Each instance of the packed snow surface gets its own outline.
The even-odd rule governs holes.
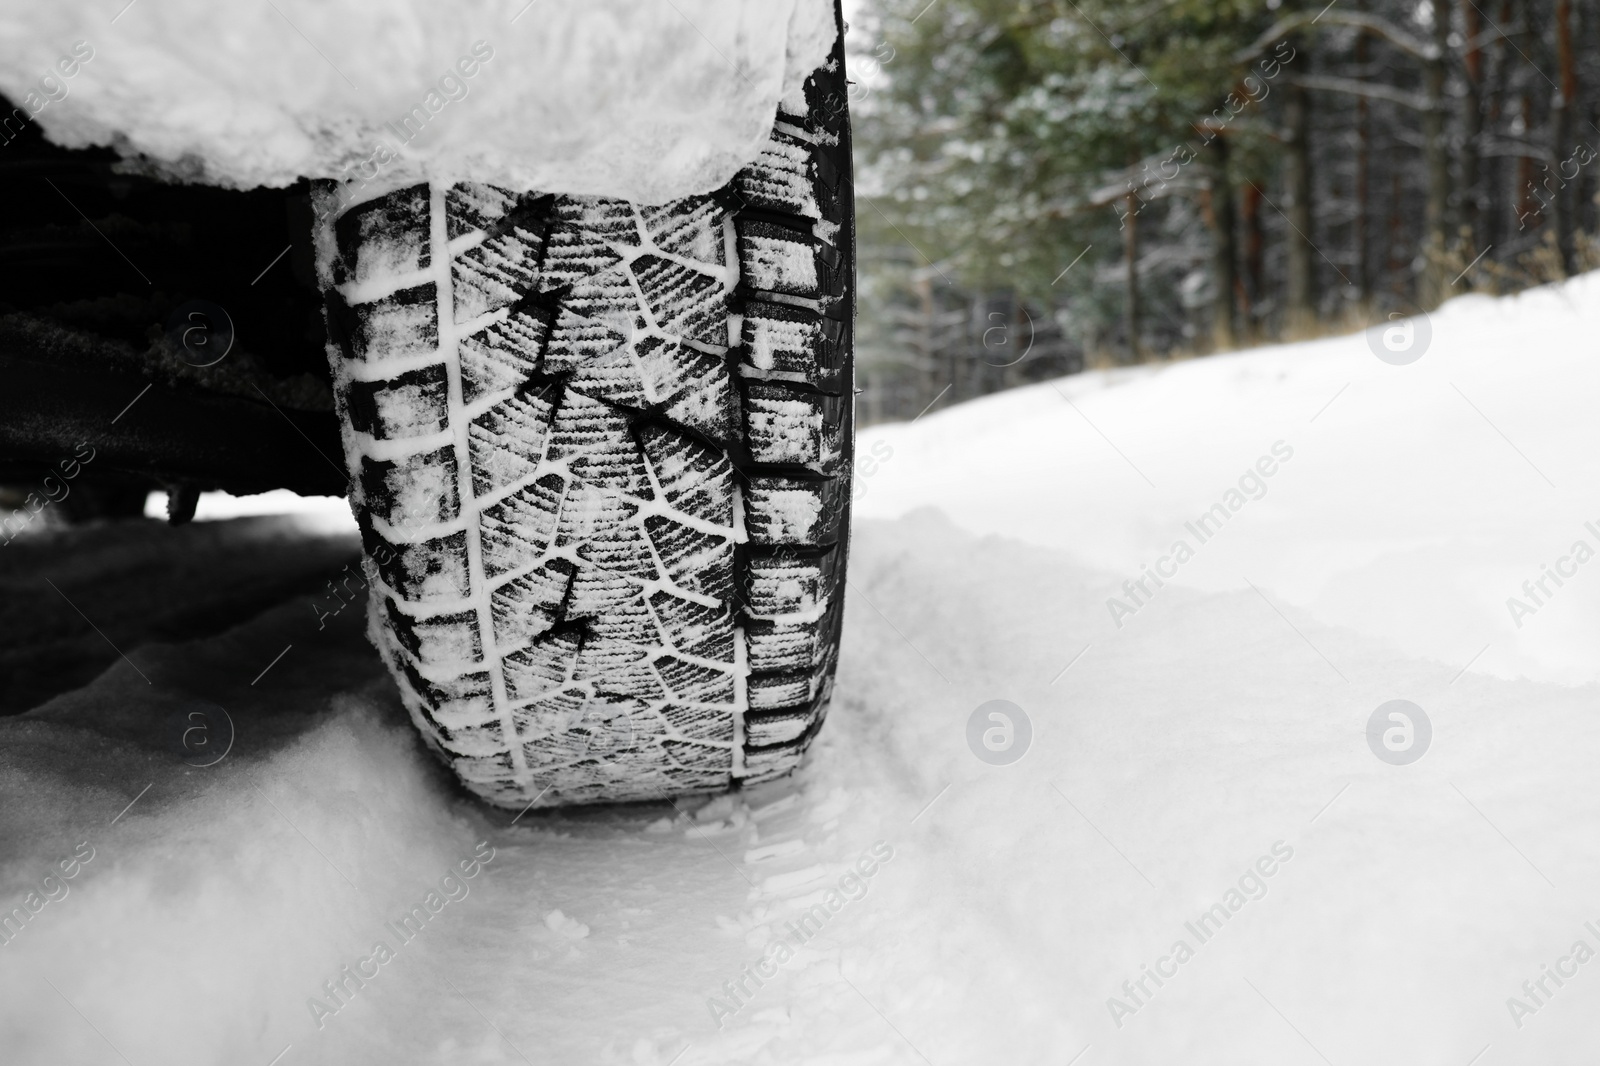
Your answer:
[[[1390,641],[1409,653],[1463,665],[1502,676],[1571,682],[1600,681],[1600,564],[1573,547],[1580,539],[1600,549],[1600,347],[1600,272],[1509,298],[1461,297],[1431,316],[1426,351],[1409,366],[1379,361],[1365,333],[1189,361],[1083,374],[929,413],[912,424],[875,426],[858,434],[857,518],[890,518],[932,503],[968,531],[1001,534],[1065,552],[1083,564],[1134,580],[1187,537],[1195,558],[1164,565],[1175,585],[1215,591],[1258,587],[1329,622]],[[1235,489],[1244,505],[1205,528],[1225,527],[1202,543],[1188,528]],[[1275,473],[1239,483],[1266,456]],[[1274,446],[1294,456],[1278,462]]]
[[[243,624],[190,639],[139,639],[135,611],[110,626],[103,673],[0,725],[0,907],[38,907],[0,952],[0,1046],[14,1063],[293,1063],[912,1064],[1576,1064],[1590,1061],[1600,989],[1600,796],[1592,621],[1600,562],[1575,562],[1574,541],[1594,543],[1597,278],[1512,299],[1455,301],[1434,317],[1432,347],[1406,368],[1378,363],[1360,336],[1129,372],[1084,375],[863,433],[893,450],[866,478],[853,537],[844,649],[831,718],[801,773],[727,798],[513,816],[466,800],[423,750],[363,634],[359,602],[325,618],[328,594],[290,597]],[[142,534],[121,560],[83,553],[81,532],[43,531],[18,540],[6,625],[72,618],[44,577],[98,615],[93,589],[145,568],[160,539]],[[187,576],[168,596],[223,582],[242,538],[255,545],[257,584],[346,534],[246,517],[178,530]],[[1013,701],[1031,723],[1031,746],[1009,766],[981,761],[967,737],[974,711],[989,700]],[[1432,722],[1424,756],[1405,766],[1375,756],[1366,732],[1375,708],[1408,699]],[[1190,522],[1236,488],[1241,503],[1150,598],[1123,586],[1161,563]],[[1504,601],[1563,558],[1567,574],[1516,629]],[[224,707],[234,724],[231,748],[174,748],[187,723],[223,739],[194,699]]]
[[[780,97],[795,98],[804,79],[826,60],[835,38],[833,5],[827,0],[289,0],[239,5],[197,0],[143,0],[123,5],[99,0],[0,0],[0,91],[34,118],[51,139],[67,146],[112,145],[171,175],[234,187],[282,186],[303,177],[360,181],[380,190],[425,178],[487,182],[512,189],[613,196],[656,204],[718,187],[753,157],[769,130]]]

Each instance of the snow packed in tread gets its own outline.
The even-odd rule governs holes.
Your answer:
[[[832,274],[840,254],[812,233],[837,233],[815,145],[778,130],[726,193],[647,208],[600,198],[534,196],[466,182],[443,193],[451,280],[445,301],[452,329],[441,349],[437,292],[417,275],[448,252],[431,241],[432,191],[418,186],[358,206],[336,222],[335,273],[349,307],[330,297],[330,326],[343,358],[365,364],[343,393],[359,475],[358,512],[386,523],[385,532],[364,526],[369,569],[386,591],[373,599],[372,630],[415,720],[469,788],[505,806],[654,798],[727,787],[735,773],[759,780],[794,768],[823,714],[839,608],[836,576],[848,486],[840,462],[849,412]],[[837,395],[794,389],[773,374]]]

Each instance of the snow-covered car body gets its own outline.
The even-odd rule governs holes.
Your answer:
[[[12,208],[0,222],[0,380],[0,485],[35,482],[92,439],[99,449],[71,504],[83,515],[138,513],[149,488],[176,488],[181,504],[202,489],[344,494],[339,448],[315,270],[311,181],[330,181],[362,200],[421,181],[465,178],[506,187],[660,203],[718,188],[761,150],[781,100],[800,101],[803,79],[829,55],[838,32],[829,0],[686,0],[640,5],[614,0],[409,0],[403,2],[284,0],[247,9],[192,0],[106,8],[86,0],[5,0],[0,5],[0,194]]]
[[[424,180],[472,180],[516,190],[602,195],[653,205],[721,187],[760,150],[780,99],[797,101],[803,82],[829,55],[836,36],[833,5],[825,0],[676,0],[669,2],[530,0],[286,0],[244,7],[196,0],[135,4],[109,16],[105,4],[85,0],[8,0],[0,9],[0,91],[55,143],[68,147],[113,146],[145,168],[190,181],[236,188],[285,187],[303,178],[378,182],[392,187]]]

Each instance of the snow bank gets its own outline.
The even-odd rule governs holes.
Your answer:
[[[347,499],[343,496],[302,497],[289,490],[282,489],[246,496],[236,496],[220,491],[203,492],[198,502],[193,519],[198,522],[220,521],[245,516],[295,514],[304,528],[330,533],[356,533],[357,527]],[[144,515],[149,518],[165,520],[168,512],[168,492],[153,491],[147,495]]]
[[[582,0],[410,0],[406,2],[291,0],[240,6],[188,0],[118,4],[4,0],[0,5],[0,91],[31,113],[52,140],[68,146],[114,145],[184,179],[242,187],[287,185],[300,177],[359,178],[395,186],[423,178],[468,179],[519,189],[600,194],[656,203],[718,187],[752,157],[771,126],[777,103],[827,58],[836,30],[828,0]]]
[[[1453,300],[1431,316],[1432,343],[1418,362],[1399,367],[1377,360],[1362,334],[1175,363],[1079,375],[929,413],[914,425],[883,425],[859,433],[858,454],[874,457],[868,476],[858,479],[855,514],[876,519],[936,505],[965,529],[1003,534],[1067,552],[1085,564],[1131,580],[1162,564],[1173,584],[1216,591],[1257,587],[1329,622],[1392,641],[1406,652],[1499,675],[1573,683],[1600,680],[1600,564],[1577,562],[1576,541],[1600,550],[1600,502],[1600,454],[1588,429],[1600,404],[1600,365],[1593,342],[1600,329],[1600,272],[1502,299],[1474,296]],[[1281,441],[1295,452],[1260,493],[1246,485],[1246,503],[1204,544],[1187,529]],[[1181,538],[1196,550],[1190,561],[1160,563]],[[1106,634],[1120,632],[1104,604]],[[1562,584],[1544,576],[1559,564]]]
[[[1600,735],[1589,690],[1463,676],[1285,608],[1288,623],[1251,593],[1177,589],[1108,641],[1101,606],[1122,580],[1017,541],[967,535],[930,511],[857,527],[837,700],[810,764],[795,778],[708,803],[529,813],[518,821],[465,800],[423,750],[350,611],[317,633],[308,602],[293,602],[231,632],[188,644],[130,649],[149,686],[122,660],[91,685],[0,727],[0,905],[14,906],[83,841],[95,856],[0,954],[0,1039],[8,1066],[54,1063],[547,1063],[619,1066],[998,1062],[1091,1064],[1319,1062],[1295,1028],[1332,1062],[1464,1063],[1492,1042],[1491,1062],[1587,1063],[1587,1027],[1600,991],[1587,967],[1519,1030],[1504,1004],[1599,918],[1582,887],[1600,875],[1592,840],[1600,815],[1589,766]],[[1401,694],[1434,714],[1433,750],[1407,768],[1374,759],[1362,731],[1373,706]],[[162,739],[193,693],[227,707],[237,727],[233,752],[212,767],[188,766]],[[1010,767],[982,763],[966,745],[968,715],[993,698],[1013,700],[1032,718],[1033,747]],[[1204,941],[1186,929],[1242,882],[1251,897]],[[1122,989],[1150,966],[1170,973],[1134,1000]],[[472,878],[443,879],[482,853],[492,857]],[[1243,877],[1276,855],[1264,892]],[[289,642],[295,647],[255,686],[250,679]],[[1193,952],[1170,976],[1176,940]]]

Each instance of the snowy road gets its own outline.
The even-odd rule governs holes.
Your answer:
[[[8,1063],[810,1063],[1248,1063],[1587,1063],[1600,987],[1600,809],[1594,635],[1600,569],[1581,566],[1519,630],[1503,603],[1600,517],[1593,418],[1600,392],[1592,341],[1600,294],[1591,277],[1564,295],[1446,308],[1429,355],[1409,368],[1378,364],[1359,337],[1060,383],[1019,392],[863,435],[895,453],[868,481],[854,536],[844,653],[830,721],[801,775],[727,800],[512,817],[463,799],[422,750],[350,607],[319,630],[312,587],[336,574],[355,540],[248,520],[185,536],[185,577],[142,594],[171,624],[141,626],[126,597],[99,600],[126,659],[62,620],[45,579],[89,595],[105,559],[75,540],[29,544],[30,566],[4,570],[12,631],[44,610],[102,671],[49,684],[49,702],[0,723],[0,907],[18,906],[58,862],[75,870],[0,954],[0,1046]],[[1191,560],[1159,564],[1175,539],[1281,439],[1295,449]],[[1012,766],[986,765],[967,747],[968,716],[990,699],[1015,701],[1033,724],[1030,750]],[[1368,748],[1368,718],[1397,697],[1424,708],[1433,730],[1424,758],[1396,766]],[[172,745],[198,699],[227,709],[233,745],[214,766],[188,766]],[[241,569],[239,543],[253,543],[253,596],[277,600],[265,612],[179,609],[212,596]],[[156,530],[131,542],[114,569],[158,575],[173,555]],[[1176,574],[1151,596],[1129,593],[1144,563]]]

